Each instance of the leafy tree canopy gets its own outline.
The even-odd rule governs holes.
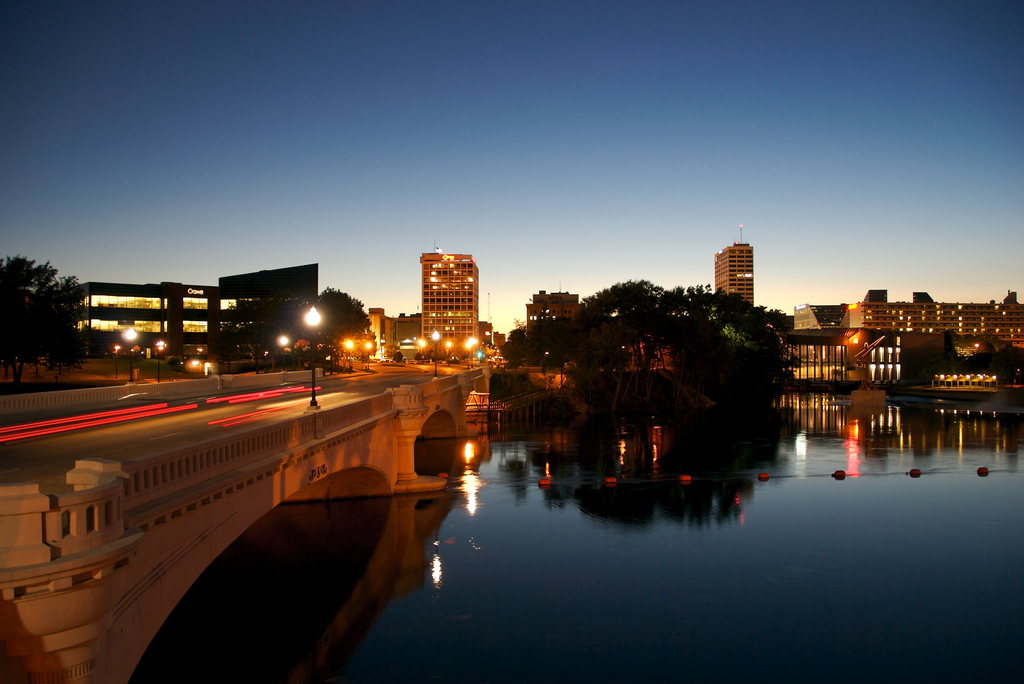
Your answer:
[[[41,264],[20,255],[13,257],[7,256],[0,264],[0,317],[5,323],[6,333],[0,337],[0,359],[6,368],[12,368],[15,387],[20,385],[24,365],[44,362],[50,367],[79,367],[86,354],[85,335],[78,329],[83,307],[80,285],[74,276],[59,277],[57,270],[48,263]]]

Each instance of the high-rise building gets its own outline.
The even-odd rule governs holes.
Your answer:
[[[715,254],[715,291],[730,294],[739,294],[752,305],[754,304],[754,278],[753,247],[747,243],[737,242]]]
[[[479,340],[478,330],[479,312],[479,274],[477,264],[471,255],[462,254],[423,253],[420,258],[422,282],[422,320],[421,335],[428,340],[435,330],[445,339],[463,343],[471,337]]]

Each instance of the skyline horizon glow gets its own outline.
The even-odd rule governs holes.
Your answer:
[[[643,279],[665,288],[714,284],[714,254],[741,238],[754,248],[755,303],[792,315],[795,305],[853,303],[869,289],[887,289],[892,301],[909,301],[913,292],[927,291],[937,302],[988,302],[1024,288],[1024,5],[1002,0],[967,7],[955,2],[771,3],[743,0],[716,5],[656,0],[639,5],[613,0],[479,4],[461,1],[360,3],[188,2],[16,5],[0,7],[0,256],[23,255],[87,282],[214,284],[223,276],[318,262],[321,282],[391,315],[419,312],[419,256],[436,248],[474,256],[480,269],[480,317],[507,334],[539,290],[589,295],[620,282]]]

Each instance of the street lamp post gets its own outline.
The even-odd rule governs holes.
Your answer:
[[[118,377],[117,364],[117,354],[120,349],[120,345],[114,345],[114,359],[115,379],[119,378]]]
[[[160,362],[162,354],[165,344],[163,340],[159,340],[154,344],[157,349],[157,383],[160,384]]]
[[[438,343],[440,339],[440,333],[436,330],[432,332],[431,338],[434,343],[434,377],[437,378],[437,357]]]
[[[136,337],[136,332],[133,328],[129,328],[124,333],[124,339],[126,340],[129,363],[129,382],[133,382],[134,378],[132,365],[133,347],[133,342]]]
[[[282,350],[285,350],[289,341],[287,337],[283,336],[278,338],[278,343]],[[286,357],[284,357],[282,363],[282,372],[286,371]]]
[[[309,405],[309,409],[320,409],[316,399],[316,378],[315,371],[316,349],[316,328],[320,321],[320,316],[315,307],[316,306],[312,306],[306,316],[306,322],[312,328],[311,341],[311,401]]]

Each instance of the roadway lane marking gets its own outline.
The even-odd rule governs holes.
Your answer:
[[[17,468],[13,468],[15,469],[11,469],[4,471],[0,471],[0,475],[5,475],[11,473],[16,472],[21,469]]]
[[[172,433],[165,435],[149,439],[151,440],[149,441],[154,441],[156,440],[163,439],[180,434],[183,434],[183,430],[178,432]]]

